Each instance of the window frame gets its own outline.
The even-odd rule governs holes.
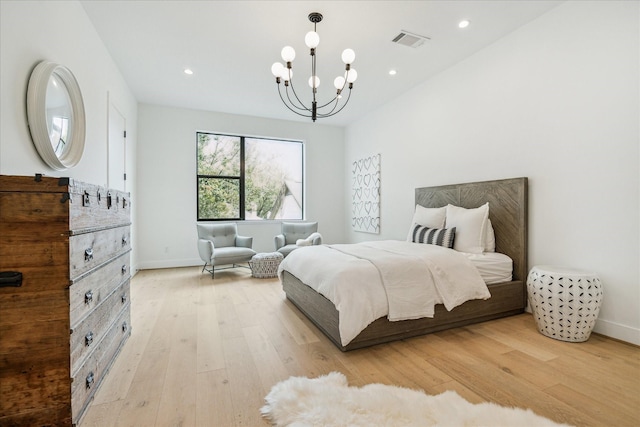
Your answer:
[[[254,136],[198,130],[196,133],[196,222],[244,221],[258,222],[275,221],[299,221],[305,219],[305,193],[306,187],[305,182],[306,178],[305,173],[305,144],[302,140],[268,137]],[[245,171],[246,167],[245,154],[246,154],[245,145],[247,139],[294,143],[300,144],[301,150],[301,156],[300,163],[302,175],[301,214],[301,219],[246,219],[246,202],[245,185],[246,175]],[[240,138],[240,172],[238,176],[216,175],[208,175],[200,174],[198,164],[199,145],[198,144],[199,134],[204,134]],[[203,179],[235,179],[239,180],[239,217],[235,218],[199,218],[200,204],[200,180]]]

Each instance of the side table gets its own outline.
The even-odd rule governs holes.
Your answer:
[[[595,325],[602,302],[603,294],[601,281],[596,273],[562,267],[548,266],[534,266],[528,274],[527,284],[529,304],[534,316],[538,331],[545,336],[563,341],[576,342],[587,341]]]
[[[280,252],[274,252],[270,253],[261,253],[254,255],[249,263],[252,273],[252,277],[259,278],[272,278],[277,277],[278,268],[284,257]]]

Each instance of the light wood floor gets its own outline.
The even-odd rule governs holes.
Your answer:
[[[537,332],[531,315],[526,314],[347,353],[340,352],[284,297],[278,279],[252,279],[248,270],[240,268],[216,273],[215,281],[197,267],[142,271],[133,278],[131,286],[133,332],[84,417],[80,426],[269,426],[259,413],[264,397],[274,384],[291,376],[317,376],[336,370],[344,373],[352,385],[360,386],[375,382],[422,389],[431,394],[454,390],[471,402],[491,401],[499,404],[528,408],[553,420],[579,426],[640,426],[640,348],[595,335],[587,343],[566,343],[545,337]]]

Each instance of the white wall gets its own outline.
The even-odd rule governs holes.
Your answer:
[[[412,218],[414,187],[525,176],[529,177],[529,265],[552,264],[592,270],[600,274],[604,284],[604,302],[595,331],[640,345],[639,206],[639,115],[639,2],[583,2],[573,1],[565,3],[478,53],[396,99],[348,128],[345,168],[348,177],[350,161],[381,152],[381,238],[404,238]],[[350,242],[366,240],[376,236],[348,230]],[[344,180],[346,217],[350,217],[350,181]]]
[[[11,175],[33,175],[37,173],[55,177],[67,176],[78,180],[107,186],[107,128],[108,96],[126,117],[128,128],[127,140],[128,178],[128,188],[134,201],[132,208],[135,216],[135,159],[137,103],[87,16],[81,5],[75,1],[0,1],[0,133],[0,174]],[[47,166],[40,158],[31,140],[27,125],[26,110],[26,93],[29,77],[36,64],[45,59],[64,65],[72,71],[78,81],[83,96],[86,118],[86,139],[83,157],[76,167],[63,171],[56,171]],[[135,227],[132,231],[133,248],[132,265],[136,264]]]
[[[203,111],[140,104],[138,108],[138,180],[140,191],[138,196],[139,224],[140,268],[159,268],[202,264],[197,251],[196,214],[196,131],[204,131],[301,140],[305,142],[305,166],[306,178],[305,215],[307,219],[319,222],[319,230],[328,243],[344,241],[344,199],[341,192],[346,178],[341,166],[344,162],[344,132],[342,128],[310,123],[303,123]],[[282,229],[279,222],[246,221],[238,223],[239,234],[254,237],[253,249],[259,252],[272,252],[274,248],[273,238]]]

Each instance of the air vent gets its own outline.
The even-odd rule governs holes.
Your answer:
[[[392,41],[399,44],[414,48],[421,46],[425,41],[430,40],[428,37],[422,36],[415,34],[402,30]]]

